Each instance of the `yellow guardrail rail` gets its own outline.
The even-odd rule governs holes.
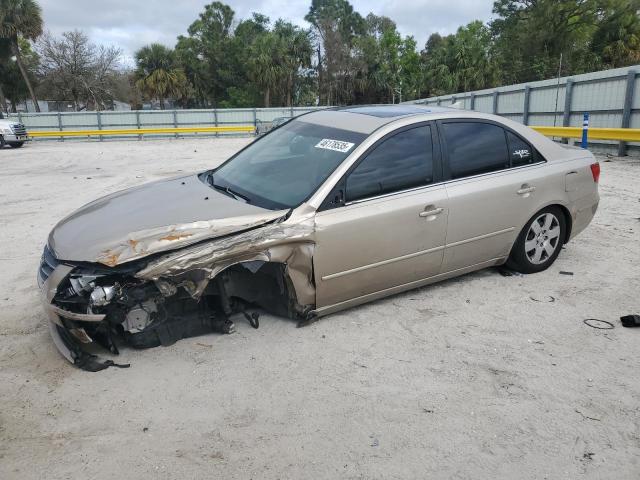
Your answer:
[[[588,140],[607,140],[633,142],[640,142],[640,129],[620,128],[588,128]],[[565,138],[582,138],[582,127],[558,127],[536,126],[532,126],[533,129],[546,136]]]
[[[256,128],[252,125],[242,125],[240,126],[195,127],[159,128],[121,129],[87,130],[44,131],[28,131],[28,136],[33,138],[54,137],[71,137],[94,136],[109,136],[157,134],[203,133],[254,133]]]
[[[115,129],[91,130],[38,131],[29,131],[28,135],[33,138],[56,137],[108,136],[160,134],[201,133],[254,133],[256,128],[252,125],[241,125],[237,126],[186,127],[168,128]],[[640,142],[640,129],[618,128],[588,128],[588,136],[589,140],[606,140],[632,142]],[[533,129],[546,136],[564,138],[582,138],[582,127],[566,127],[532,126]]]

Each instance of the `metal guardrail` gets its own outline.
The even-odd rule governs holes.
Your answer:
[[[28,131],[28,136],[33,138],[42,137],[74,137],[109,136],[136,135],[155,134],[155,135],[187,133],[254,133],[256,128],[252,125],[243,125],[239,126],[198,127],[157,128],[125,129],[91,130],[75,130],[53,131]]]
[[[127,129],[92,130],[44,131],[29,131],[28,136],[33,137],[76,137],[137,135],[156,134],[154,135],[189,133],[254,133],[256,128],[252,125],[239,125],[237,126],[199,127],[157,128]],[[640,129],[616,128],[588,128],[588,136],[589,140],[607,140],[631,142],[640,142]],[[530,127],[546,136],[562,138],[582,138],[582,128],[576,127],[562,127],[533,126]]]
[[[488,89],[450,94],[406,102],[427,105],[449,106],[455,103],[461,103],[465,109],[504,116],[527,125],[544,125],[570,128],[560,137],[575,138],[575,131],[571,127],[580,127],[584,112],[589,112],[592,123],[612,130],[590,133],[595,129],[590,129],[589,140],[594,144],[609,147],[607,140],[618,140],[618,155],[622,156],[626,155],[628,148],[627,142],[633,142],[633,148],[638,149],[637,137],[627,140],[619,140],[624,133],[614,131],[620,129],[638,128],[640,120],[640,64],[621,68],[513,85],[507,85]]]
[[[616,128],[588,128],[588,140],[608,140],[630,142],[640,142],[640,129]],[[583,129],[579,127],[558,127],[536,126],[532,126],[533,129],[546,136],[564,138],[581,138]]]

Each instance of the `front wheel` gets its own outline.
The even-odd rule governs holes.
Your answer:
[[[23,146],[24,144],[24,142],[11,142],[9,143],[10,147],[15,148],[19,148]]]
[[[5,145],[5,141],[3,136],[1,134],[0,137],[0,149],[4,147]]]
[[[563,213],[558,207],[547,207],[534,215],[527,223],[519,235],[514,245],[507,263],[508,267],[521,273],[536,273],[547,269],[559,255],[566,232],[566,221]]]

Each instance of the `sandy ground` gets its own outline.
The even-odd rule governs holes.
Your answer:
[[[74,368],[60,356],[51,342],[39,302],[35,274],[46,235],[59,218],[94,198],[132,185],[212,166],[246,143],[246,138],[75,143],[41,142],[0,154],[0,479],[72,478],[205,478],[274,479],[279,478],[640,479],[640,330],[620,328],[619,315],[640,312],[640,161],[614,158],[602,164],[601,207],[592,225],[565,249],[553,267],[544,273],[523,277],[503,277],[494,270],[483,271],[330,316],[306,328],[296,329],[292,321],[264,316],[257,331],[238,318],[238,333],[228,336],[212,334],[145,351],[124,350],[119,361],[131,363],[131,368],[89,373]],[[583,324],[585,317],[613,321],[614,330],[596,330]]]

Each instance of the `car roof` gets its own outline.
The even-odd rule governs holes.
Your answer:
[[[510,119],[496,115],[461,109],[435,106],[427,106],[412,104],[402,104],[398,105],[374,105],[343,107],[335,107],[314,111],[294,118],[293,120],[370,135],[379,128],[394,122],[404,125],[411,123],[411,118],[416,117],[415,122],[435,120],[473,119],[495,122],[514,131],[529,141],[547,158],[561,157],[566,150],[540,133],[522,124]]]
[[[450,111],[450,108],[438,107],[431,107],[415,105],[364,105],[362,106],[354,106],[337,108],[336,111],[355,113],[363,115],[367,115],[380,118],[396,118],[411,115],[430,113],[440,113]]]
[[[369,134],[384,125],[401,118],[418,115],[457,112],[461,110],[443,107],[400,104],[402,105],[368,105],[344,107],[336,107],[319,110],[297,117],[299,121]]]

